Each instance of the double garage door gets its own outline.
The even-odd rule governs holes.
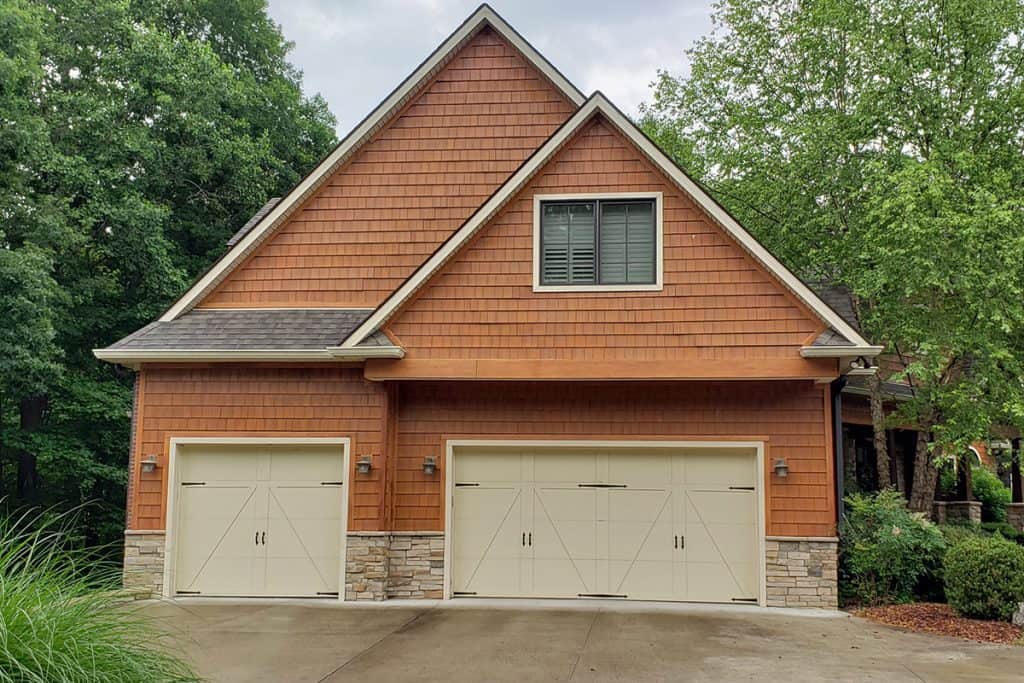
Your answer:
[[[344,456],[341,445],[203,445],[180,446],[177,462],[174,591],[177,595],[336,597],[339,592],[344,509]]]
[[[757,602],[759,591],[758,475],[755,454],[751,449],[519,450],[475,448],[455,451],[453,463],[451,582],[453,595],[562,598],[571,597],[617,597],[626,599],[723,602]]]

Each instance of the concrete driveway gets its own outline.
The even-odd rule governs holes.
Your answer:
[[[781,680],[786,681],[1020,681],[1024,675],[1024,647],[991,646],[902,632],[839,613],[828,616],[812,612],[732,607],[596,602],[462,601],[369,605],[295,601],[231,601],[191,599],[148,603],[140,607],[174,632],[183,651],[210,681],[452,681],[667,681]]]

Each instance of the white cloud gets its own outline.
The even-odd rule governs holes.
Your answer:
[[[337,118],[339,135],[343,135],[369,112],[478,6],[478,0],[377,0],[369,2],[318,0],[270,0],[269,13],[282,26],[286,38],[296,44],[290,60],[304,72],[305,91],[322,93]],[[650,85],[660,67],[683,73],[688,67],[684,52],[697,38],[711,31],[710,0],[648,0],[644,2],[598,4],[588,0],[522,0],[512,3],[491,3],[500,14],[586,94],[599,89],[627,113],[635,113],[640,102],[650,98]]]

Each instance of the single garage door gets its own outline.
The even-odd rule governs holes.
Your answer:
[[[174,589],[180,595],[239,596],[338,596],[344,512],[343,501],[344,456],[341,445],[190,445],[179,447],[176,507]]]
[[[629,599],[720,602],[756,602],[759,591],[759,550],[756,453],[751,449],[644,449],[599,451],[583,449],[523,450],[456,449],[453,462],[452,555],[452,589],[453,595],[553,597],[616,597]]]

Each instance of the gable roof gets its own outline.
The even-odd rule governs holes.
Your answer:
[[[155,321],[108,347],[94,352],[98,358],[127,365],[147,361],[250,360],[289,360],[300,361],[362,359],[372,357],[401,358],[405,352],[393,344],[387,336],[379,332],[369,336],[357,347],[343,350],[338,348],[338,341],[358,326],[371,313],[370,309],[195,309],[172,321]]]
[[[769,252],[699,185],[684,172],[600,92],[595,92],[564,125],[557,130],[473,215],[372,314],[343,341],[342,348],[353,348],[375,332],[489,221],[573,136],[581,127],[595,116],[601,115],[640,150],[646,157],[691,198],[747,252],[847,343],[803,347],[801,354],[811,356],[872,356],[881,351],[881,347],[872,346],[840,315]]]
[[[283,198],[272,206],[266,205],[229,242],[230,250],[205,273],[161,316],[160,321],[171,321],[189,311],[247,257],[340,166],[349,159],[409,101],[435,75],[441,70],[460,49],[482,29],[488,26],[519,51],[523,57],[572,102],[578,106],[585,102],[585,96],[487,4],[483,4],[363,120],[341,142],[327,157]]]

